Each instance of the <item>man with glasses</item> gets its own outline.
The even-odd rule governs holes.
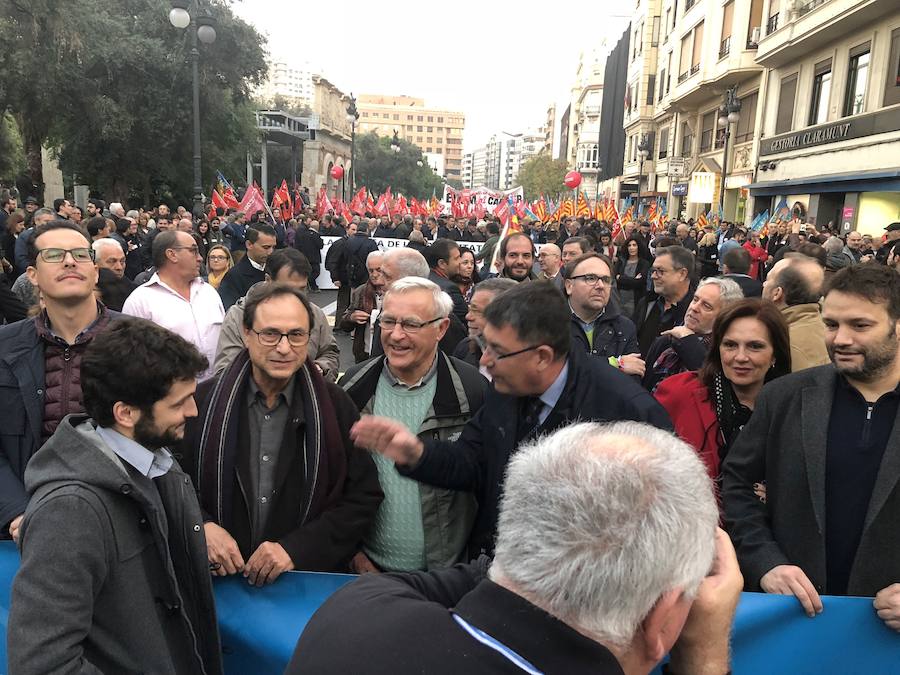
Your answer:
[[[537,256],[541,272],[540,279],[551,281],[559,287],[562,287],[562,276],[560,273],[562,267],[561,252],[559,247],[555,244],[544,244]]]
[[[132,292],[123,305],[123,313],[149,320],[174,332],[195,346],[208,359],[208,366],[200,375],[201,381],[212,376],[217,344],[225,312],[217,291],[199,276],[201,258],[196,241],[190,234],[180,231],[166,231],[160,233],[154,240],[152,247],[153,262],[157,271],[150,279]]]
[[[383,417],[367,416],[355,425],[350,435],[358,445],[376,451],[395,463],[401,474],[430,485],[474,493],[479,507],[468,546],[469,557],[492,553],[499,500],[507,462],[523,442],[552,431],[577,419],[585,421],[635,420],[648,422],[663,429],[671,429],[671,421],[658,403],[631,378],[601,360],[587,357],[581,350],[572,350],[569,324],[571,312],[561,293],[548,282],[519,285],[495,298],[485,310],[483,366],[489,371],[494,385],[486,395],[484,404],[466,426],[457,441],[421,439],[400,422]]]
[[[607,257],[591,251],[578,257],[567,266],[565,287],[572,315],[570,320],[573,347],[600,358],[630,375],[644,376],[644,364],[640,357],[635,327],[632,321],[621,313],[616,301],[611,300],[612,284],[612,263]]]
[[[308,341],[316,323],[306,294],[284,283],[262,284],[246,298],[243,317],[244,348],[224,371],[197,388],[198,417],[187,424],[182,464],[193,477],[204,515],[208,558],[212,572],[220,576],[242,573],[249,583],[259,586],[273,582],[286,570],[344,571],[371,525],[383,497],[373,459],[352,444],[347,433],[358,417],[355,405],[337,385],[326,381],[308,359]]]
[[[400,422],[423,438],[449,439],[458,436],[469,419],[481,406],[487,384],[474,367],[439,352],[438,344],[449,325],[452,301],[433,281],[415,277],[408,277],[393,283],[384,295],[380,337],[385,354],[350,369],[340,382],[361,413],[381,415]],[[475,504],[471,495],[421,484],[399,474],[390,460],[376,453],[374,457],[385,498],[378,512],[374,526],[365,539],[361,550],[354,558],[353,571],[410,571],[448,567],[460,561],[475,513]]]
[[[38,316],[0,327],[0,408],[3,412],[3,432],[0,436],[0,537],[16,536],[28,499],[23,483],[26,466],[34,453],[49,438],[66,415],[84,412],[79,381],[82,354],[92,340],[116,316],[93,298],[97,274],[88,237],[82,228],[70,221],[52,221],[38,225],[28,246],[29,265],[26,273],[41,295],[44,308]]]
[[[694,255],[682,246],[669,246],[659,252],[651,267],[650,272],[654,295],[646,296],[639,301],[635,310],[638,340],[642,357],[646,357],[651,345],[662,333],[682,324],[693,294]]]

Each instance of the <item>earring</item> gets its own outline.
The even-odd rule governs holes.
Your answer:
[[[771,363],[770,369],[774,369],[775,365],[776,365],[776,361],[773,360],[772,365]]]

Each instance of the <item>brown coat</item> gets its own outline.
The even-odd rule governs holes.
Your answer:
[[[789,327],[791,353],[792,373],[809,368],[829,364],[830,360],[825,346],[824,325],[821,318],[819,305],[815,302],[781,308]]]

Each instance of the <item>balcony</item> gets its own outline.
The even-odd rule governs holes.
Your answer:
[[[770,35],[778,30],[779,24],[779,13],[776,13],[769,17],[766,26],[766,36]]]
[[[724,57],[728,56],[731,50],[731,35],[721,41],[720,45],[719,54],[719,59],[726,58]]]
[[[757,54],[757,62],[766,67],[775,68],[801,60],[808,54],[841,41],[845,35],[883,20],[897,8],[896,0],[806,0],[790,14],[782,13],[779,20],[772,21],[776,16],[771,17],[765,35],[760,41]]]

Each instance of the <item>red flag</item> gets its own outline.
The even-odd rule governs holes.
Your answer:
[[[367,192],[365,187],[362,187],[356,194],[350,202],[350,210],[354,213],[361,216],[365,214]]]
[[[317,200],[317,210],[318,218],[320,219],[329,211],[334,211],[333,207],[327,195],[325,188],[320,188],[319,194]]]
[[[287,209],[288,213],[292,213],[292,204],[289,189],[284,178],[281,184],[274,192],[273,197],[273,202],[275,199],[275,195],[277,195],[282,205]]]
[[[374,208],[375,213],[380,216],[390,216],[390,204],[389,187],[388,190],[380,196],[377,203]]]
[[[407,215],[409,212],[408,204],[405,196],[401,194],[398,199],[397,212],[401,215]]]
[[[220,208],[227,209],[228,207],[225,201],[216,189],[212,191],[211,199],[213,208],[216,209]]]
[[[508,227],[510,223],[510,214],[509,201],[507,200],[500,203],[494,212],[494,215],[499,218],[500,222],[504,227]]]
[[[225,190],[222,196],[222,198],[227,208],[239,208],[240,204],[235,195],[233,188],[229,185]]]
[[[376,213],[376,208],[374,200],[371,194],[367,192],[366,201],[366,211],[370,213]]]
[[[254,181],[247,189],[239,205],[239,209],[249,216],[259,211],[266,211],[266,205],[261,190]]]

